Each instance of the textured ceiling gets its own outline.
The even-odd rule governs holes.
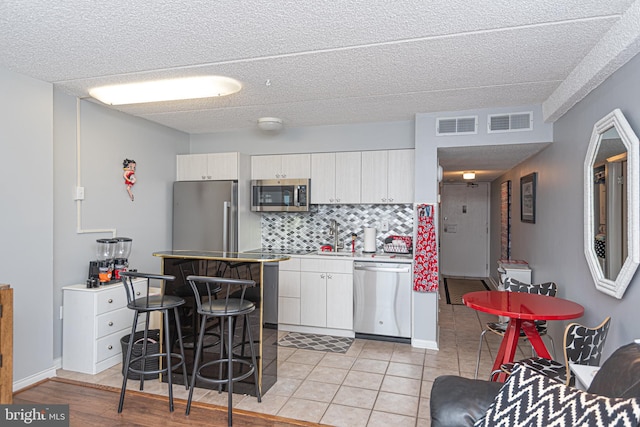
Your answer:
[[[3,0],[0,4],[0,66],[51,83],[73,95],[84,98],[91,87],[151,79],[219,73],[242,81],[243,91],[230,97],[113,107],[125,112],[192,134],[253,128],[260,116],[282,117],[286,127],[412,120],[418,113],[539,104],[545,102],[634,3],[630,0],[483,0],[473,1],[451,0],[360,0],[344,2],[309,0],[278,1],[268,0],[220,1],[164,0],[145,2],[118,0],[96,2],[81,0]]]
[[[444,172],[442,181],[446,183],[454,183],[467,182],[461,177],[464,171],[475,172],[476,178],[472,181],[481,182],[491,182],[509,170],[547,147],[550,143],[508,144],[504,145],[438,148],[438,161]]]

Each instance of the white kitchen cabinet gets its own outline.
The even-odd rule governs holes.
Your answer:
[[[285,179],[310,178],[311,171],[310,154],[289,154],[287,155],[264,155],[251,157],[251,179]]]
[[[414,150],[403,150],[369,151],[362,152],[362,184],[361,203],[413,203],[414,197]]]
[[[306,326],[353,330],[353,260],[308,258],[302,257],[300,271],[300,324]]]
[[[183,181],[208,180],[237,180],[239,173],[239,153],[235,152],[227,153],[213,153],[199,154],[177,155],[177,181]]]
[[[341,273],[327,273],[326,303],[327,309],[327,314],[326,325],[328,328],[349,329],[353,329],[353,275]]]
[[[63,328],[62,369],[91,374],[96,374],[110,367],[122,362],[121,338],[130,333],[133,319],[134,312],[126,307],[126,293],[121,283],[109,285],[104,285],[98,288],[88,288],[83,284],[63,287]],[[146,279],[135,280],[136,298],[147,295]],[[138,320],[138,330],[145,328],[144,316]]]
[[[301,272],[301,313],[300,320],[302,325],[318,327],[326,327],[327,307],[326,294],[328,273],[312,272]]]
[[[300,325],[300,259],[292,257],[289,260],[279,263],[279,279],[278,321],[279,324],[283,324]]]
[[[319,153],[311,155],[311,204],[353,204],[360,203],[361,163],[361,152],[339,152],[337,153]]]

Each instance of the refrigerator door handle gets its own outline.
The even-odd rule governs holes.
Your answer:
[[[223,251],[227,252],[230,250],[229,245],[229,218],[230,202],[226,200],[223,205],[223,210],[224,208],[223,215]]]

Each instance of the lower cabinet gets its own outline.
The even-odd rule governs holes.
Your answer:
[[[278,324],[300,325],[300,318],[301,314],[300,307],[300,258],[291,257],[289,260],[279,263],[279,281],[278,320]]]
[[[96,374],[123,361],[120,339],[130,333],[133,317],[133,311],[127,308],[126,294],[121,282],[110,285],[104,285],[98,288],[86,288],[86,285],[74,285],[63,287],[63,328],[62,369],[91,374]],[[147,295],[146,280],[142,279],[134,282],[137,298]],[[144,317],[140,317],[138,329],[142,329],[144,325]]]
[[[320,256],[303,256],[299,258],[292,257],[288,261],[280,263],[279,270],[279,324],[306,327],[353,330],[353,261]]]

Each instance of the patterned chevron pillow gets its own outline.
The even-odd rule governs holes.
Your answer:
[[[554,426],[581,427],[636,427],[640,422],[640,399],[632,398],[628,399],[603,397],[570,387],[550,379],[523,365],[518,365],[503,386],[483,417],[476,421],[474,426],[539,427]]]

